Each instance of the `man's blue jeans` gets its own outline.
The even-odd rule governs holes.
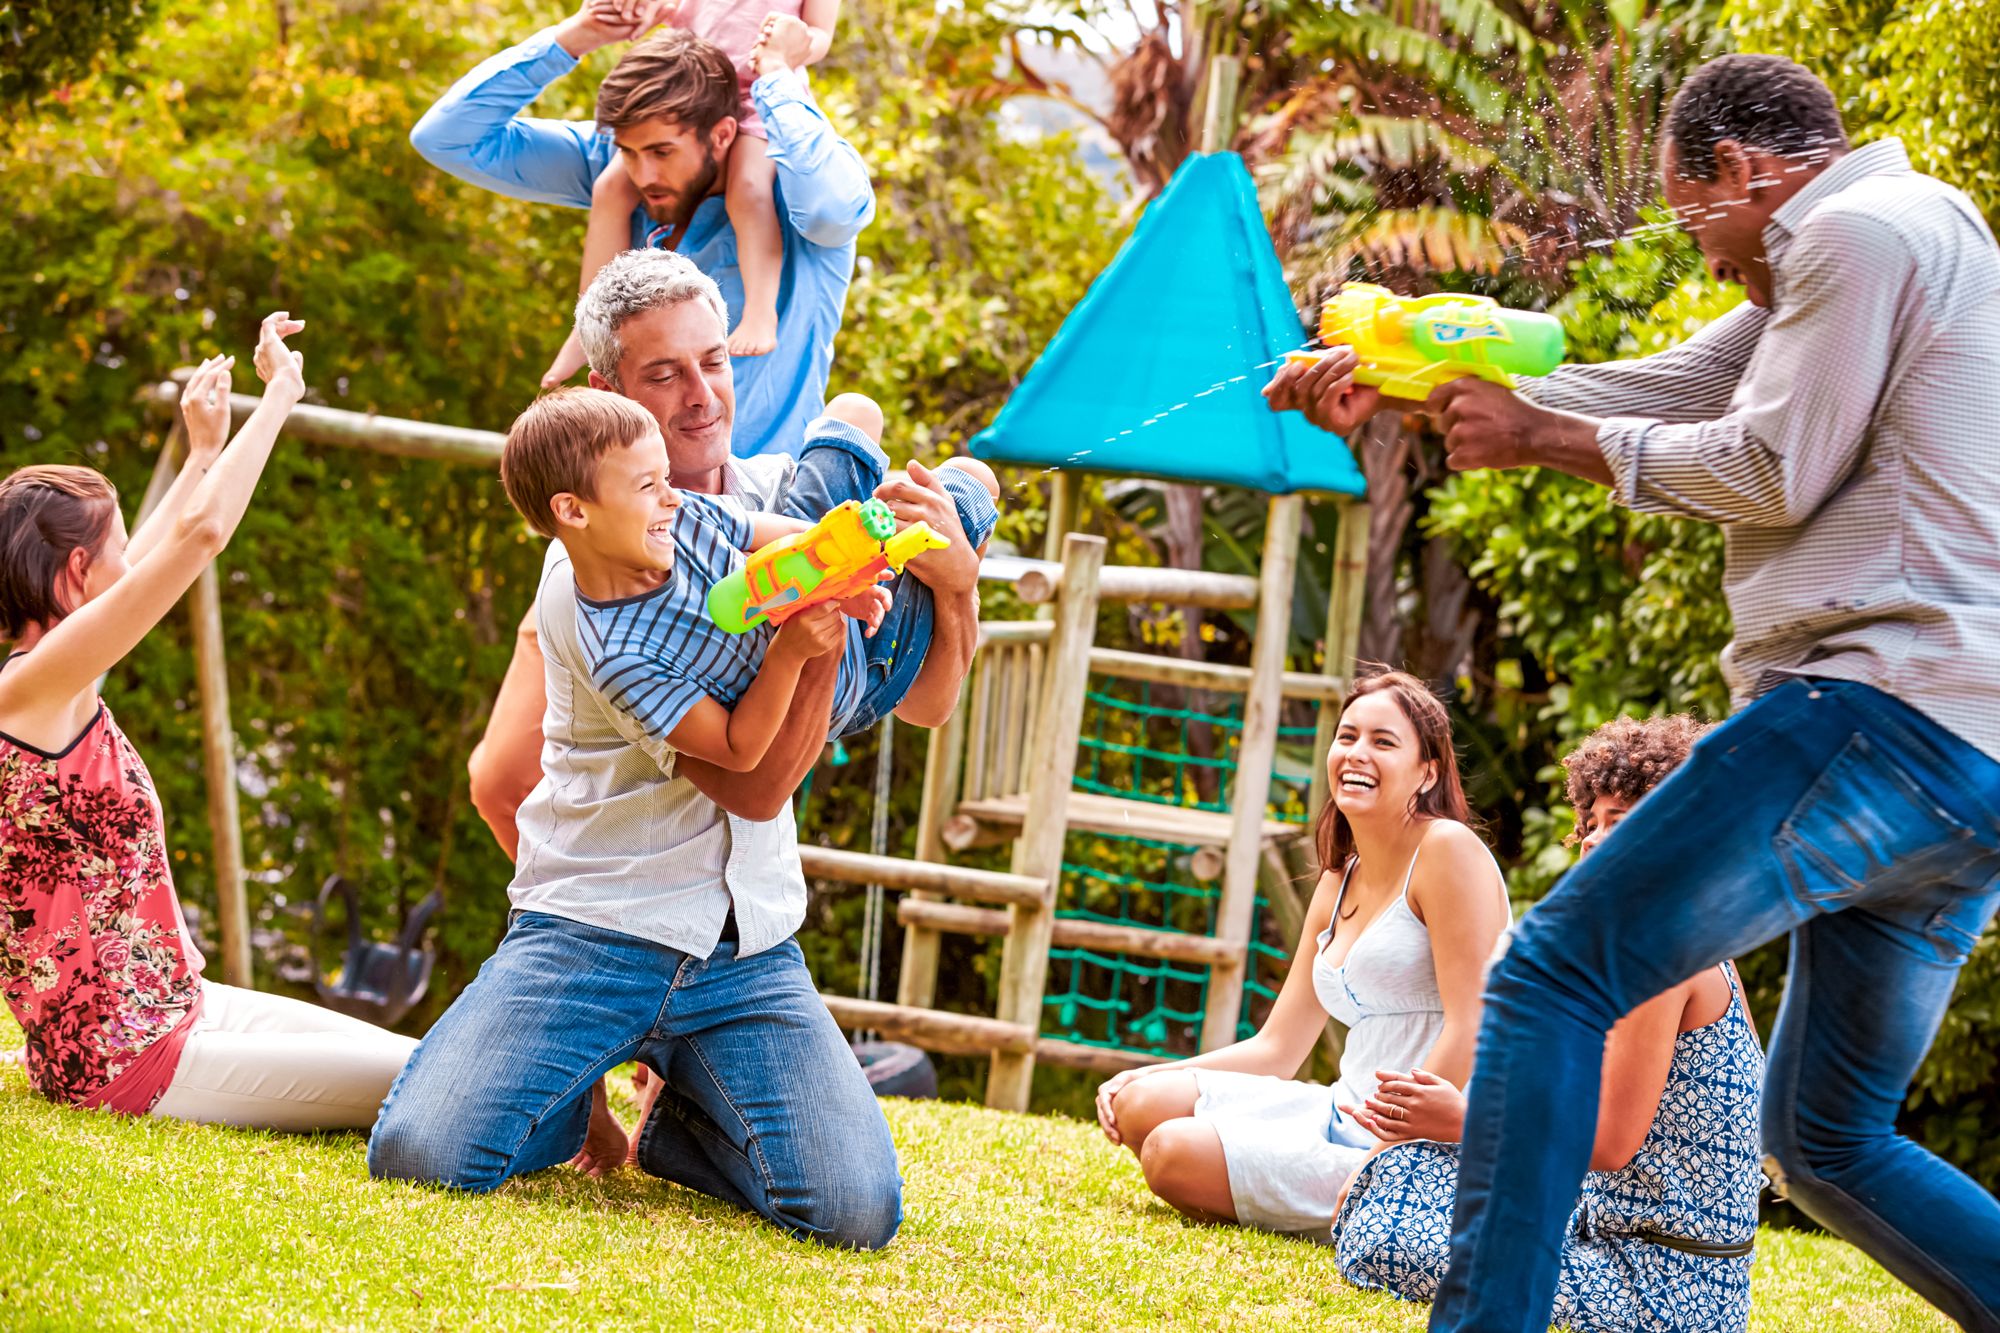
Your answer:
[[[795,941],[740,959],[734,942],[723,942],[707,961],[623,934],[540,913],[521,913],[479,975],[426,1036],[391,1090],[368,1147],[370,1174],[480,1191],[572,1158],[584,1141],[592,1086],[613,1067],[635,1057],[660,1073],[665,1086],[639,1138],[639,1165],[651,1174],[759,1213],[793,1236],[867,1250],[888,1244],[901,1222],[901,1185],[889,1130],[860,1066],[823,1005]]]
[[[1893,1121],[1944,1012],[1958,971],[2000,901],[2000,765],[1889,695],[1857,683],[1791,681],[1718,729],[1525,919],[1490,978],[1470,1089],[1450,1264],[1429,1325],[1435,1330],[1543,1330],[1552,1304],[1562,1228],[1576,1201],[1593,1142],[1605,1031],[1634,1006],[1705,968],[1789,931],[1792,969],[1769,1054],[1763,1112],[1764,1147],[1779,1161],[1793,1202],[1856,1244],[1968,1329],[2000,1329],[2000,1205],[1965,1175],[1896,1133]]]
[[[905,571],[887,584],[892,596],[892,607],[868,645],[867,679],[863,695],[852,714],[838,723],[841,735],[865,733],[900,704],[916,681],[934,633],[935,607],[932,589]],[[836,437],[814,440],[798,460],[796,476],[780,507],[791,515],[813,522],[845,500],[867,500],[886,477],[886,455],[876,459],[857,445]],[[954,501],[960,523],[973,547],[982,549],[989,540],[997,523],[997,507],[986,489],[967,474],[948,469],[937,474]]]

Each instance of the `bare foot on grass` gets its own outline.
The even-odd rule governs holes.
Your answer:
[[[569,1164],[589,1177],[599,1178],[627,1162],[628,1135],[611,1111],[603,1083],[601,1079],[593,1088],[590,1118],[583,1147]]]

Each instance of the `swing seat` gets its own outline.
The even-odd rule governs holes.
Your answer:
[[[321,1004],[339,1012],[384,1026],[393,1025],[423,999],[431,979],[436,954],[425,942],[426,931],[444,899],[440,890],[434,890],[413,909],[398,939],[392,943],[363,937],[357,890],[346,878],[334,874],[325,881],[313,907],[312,945],[315,983]],[[329,982],[320,960],[320,942],[325,935],[328,904],[338,896],[346,912],[347,944],[338,981]]]

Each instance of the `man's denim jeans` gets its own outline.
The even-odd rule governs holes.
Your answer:
[[[1779,1160],[1793,1202],[1856,1244],[1968,1329],[2000,1329],[2000,1203],[1963,1174],[1896,1133],[1893,1120],[1944,1013],[1958,971],[2000,901],[2000,765],[1887,694],[1857,683],[1791,681],[1718,729],[1522,922],[1514,943],[1490,976],[1469,1098],[1450,1264],[1430,1322],[1436,1330],[1545,1330],[1562,1238],[1591,1150],[1606,1029],[1637,1004],[1709,966],[1790,932],[1791,976],[1770,1047],[1763,1113],[1764,1147]]]
[[[759,1213],[793,1236],[840,1246],[877,1249],[893,1238],[901,1219],[901,1186],[888,1127],[859,1064],[821,1002],[795,941],[740,959],[734,942],[723,942],[707,961],[626,935],[546,914],[521,913],[479,975],[426,1036],[391,1090],[368,1148],[371,1175],[479,1190],[569,1160],[583,1144],[593,1084],[614,1066],[635,1057],[661,1073],[665,1087],[639,1138],[639,1165],[649,1173]]]
[[[901,573],[885,585],[892,593],[892,607],[868,644],[868,665],[863,697],[841,727],[843,736],[866,732],[902,703],[918,676],[933,635],[935,616],[934,595],[929,587],[909,573]],[[852,444],[833,439],[810,448],[799,458],[795,478],[780,507],[791,515],[813,522],[845,500],[866,501],[886,477],[886,458],[878,462]],[[997,521],[997,507],[983,487],[964,473],[948,470],[938,475],[954,500],[960,524],[975,548],[986,545]]]

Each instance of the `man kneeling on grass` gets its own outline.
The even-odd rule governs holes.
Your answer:
[[[509,497],[538,531],[559,539],[565,558],[549,561],[537,599],[548,690],[542,782],[524,810],[522,848],[511,893],[516,910],[499,950],[421,1044],[389,1096],[369,1147],[371,1174],[479,1190],[574,1158],[593,1172],[625,1160],[625,1136],[594,1088],[609,1069],[635,1057],[659,1075],[660,1093],[641,1130],[636,1162],[649,1173],[755,1211],[795,1236],[864,1249],[886,1245],[900,1222],[900,1181],[889,1131],[866,1079],[816,992],[792,933],[803,915],[804,887],[791,818],[754,822],[724,813],[676,770],[681,756],[740,772],[756,767],[786,722],[807,663],[843,649],[847,612],[879,624],[886,591],[799,613],[775,633],[727,636],[706,618],[706,593],[751,548],[806,526],[794,518],[745,515],[726,500],[674,489],[659,424],[641,405],[600,390],[568,389],[534,403],[510,430],[501,469]]]

